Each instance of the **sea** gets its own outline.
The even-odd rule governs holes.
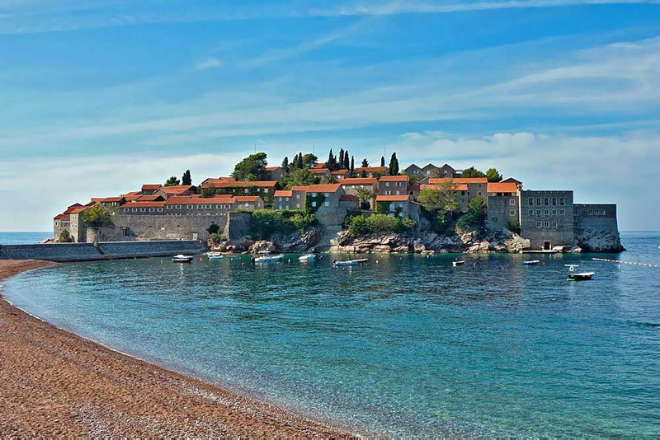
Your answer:
[[[0,232],[0,245],[32,244],[39,243],[45,239],[54,237],[52,231],[50,232]]]
[[[465,265],[452,267],[456,255],[369,255],[368,263],[351,269],[332,267],[332,260],[349,257],[324,255],[309,264],[301,264],[295,255],[286,255],[283,262],[252,266],[247,257],[234,257],[210,262],[197,256],[191,265],[174,264],[164,258],[68,264],[21,274],[4,282],[3,295],[15,305],[51,323],[153,363],[195,376],[366,436],[421,437],[660,437],[660,266],[660,232],[621,234],[626,253],[608,255],[578,254],[534,255],[462,255]],[[568,282],[566,264],[580,264],[579,270],[596,272],[593,281]],[[523,266],[523,260],[541,259],[539,266]],[[597,261],[593,257],[618,261]]]

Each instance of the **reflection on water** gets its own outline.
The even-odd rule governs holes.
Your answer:
[[[20,276],[6,282],[8,299],[38,316],[119,349],[224,384],[317,417],[329,419],[370,432],[408,436],[451,435],[587,436],[660,435],[660,270],[592,261],[589,255],[540,256],[541,266],[523,267],[521,255],[467,255],[465,266],[451,267],[452,256],[371,255],[369,264],[351,269],[332,268],[328,256],[309,264],[300,264],[295,256],[282,263],[252,267],[246,257],[176,266],[165,259],[136,260],[65,265]],[[629,251],[616,258],[660,264],[659,236],[646,234],[623,237]],[[598,274],[593,282],[566,282],[566,263],[583,263]]]

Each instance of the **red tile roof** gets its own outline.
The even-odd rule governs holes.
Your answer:
[[[161,190],[167,194],[181,194],[192,189],[194,187],[191,185],[179,185],[177,186],[172,186],[159,188],[159,190]]]
[[[53,218],[55,219],[53,220],[60,220],[67,217],[67,215],[65,214],[59,214]]]
[[[104,203],[121,202],[125,200],[126,199],[122,196],[117,196],[119,197],[96,198],[92,198],[91,201],[95,203]]]
[[[126,198],[126,200],[141,202],[149,202],[162,201],[163,197],[159,195],[140,195],[136,197],[132,197],[131,199]]]
[[[336,170],[331,172],[331,174],[335,175],[341,175],[346,174],[350,171],[345,169],[339,169],[341,170]]]
[[[376,178],[345,178],[347,179],[342,179],[339,183],[342,185],[372,185],[376,182]]]
[[[325,164],[324,163],[320,163],[318,164],[314,164],[312,168],[315,169],[325,168]]]
[[[409,180],[409,176],[405,175],[401,176],[382,176],[379,180],[379,181],[388,182],[408,182]]]
[[[306,187],[306,193],[333,193],[337,191],[341,188],[341,184],[321,184],[319,185],[313,185]]]
[[[482,178],[455,178],[451,179],[443,178],[429,178],[429,184],[441,184],[446,181],[450,180],[457,184],[469,184],[484,183],[488,183],[488,179],[484,177]]]
[[[185,196],[172,197],[167,200],[168,201],[162,202],[166,205],[192,205],[215,204],[233,204],[235,201],[235,197],[228,195],[222,195],[209,198],[204,198],[192,196]]]
[[[235,200],[240,203],[248,202],[252,202],[256,203],[260,198],[259,196],[237,196],[236,195]]]
[[[326,168],[320,168],[316,169],[310,169],[309,171],[314,174],[321,174],[330,173],[330,170]]]
[[[145,184],[140,188],[144,191],[145,190],[156,190],[162,187],[162,185],[158,184]]]
[[[87,206],[77,206],[79,207],[74,207],[69,210],[66,210],[71,214],[78,214],[90,208]]]
[[[487,193],[511,193],[516,194],[518,191],[518,185],[514,182],[501,182],[499,183],[488,183],[487,188]]]
[[[454,191],[468,191],[468,187],[467,184],[454,184]],[[440,184],[431,185],[425,184],[427,185],[422,185],[421,184],[420,189],[427,189],[440,190],[441,188]]]
[[[166,202],[135,202],[127,204],[122,205],[120,209],[145,208],[162,208],[164,207]]]
[[[280,168],[281,167],[276,166],[274,167],[266,167],[265,170],[269,172],[275,171],[276,170]]]
[[[274,193],[274,197],[292,197],[293,195],[293,191],[291,190],[285,191],[287,190],[279,190],[281,191],[277,191]]]
[[[292,191],[301,191],[306,192],[308,187],[309,186],[293,186],[292,189]]]
[[[410,196],[408,195],[378,195],[376,198],[376,202],[409,202],[410,200]]]
[[[203,186],[204,188],[211,187],[219,188],[252,187],[273,187],[277,185],[277,181],[237,181],[214,179],[209,179]]]
[[[380,172],[384,173],[388,171],[387,167],[360,167],[353,170],[357,173],[359,173],[363,171],[368,173],[371,172]]]

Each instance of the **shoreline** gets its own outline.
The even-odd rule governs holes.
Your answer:
[[[0,395],[0,407],[4,408],[0,423],[0,432],[14,436],[73,435],[79,436],[240,437],[356,438],[352,434],[225,388],[151,364],[56,327],[13,306],[0,295],[0,380],[3,385]],[[0,260],[0,281],[26,271],[52,266],[51,262],[28,260]]]

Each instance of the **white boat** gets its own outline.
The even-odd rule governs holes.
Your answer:
[[[566,267],[569,267],[568,280],[571,281],[580,281],[591,280],[595,274],[595,272],[575,272],[575,268],[580,266],[575,264],[567,264]]]
[[[225,257],[224,256],[224,255],[220,253],[208,253],[207,256],[210,261],[215,260],[219,260]]]
[[[521,263],[524,265],[538,265],[540,262],[540,260],[528,260]]]
[[[275,255],[271,256],[267,256],[257,257],[252,260],[256,263],[267,263],[278,262],[282,260],[283,256],[284,255]]]
[[[455,267],[459,265],[465,264],[465,261],[463,260],[457,260],[459,261],[454,261],[453,260],[452,265]]]
[[[191,263],[194,257],[181,254],[174,256],[171,261],[175,263]]]
[[[357,259],[353,260],[335,261],[333,261],[333,265],[336,266],[353,266],[365,263],[369,262],[368,261],[368,259]]]
[[[299,257],[299,259],[300,262],[308,262],[313,261],[316,259],[316,255],[312,254],[306,254]]]

